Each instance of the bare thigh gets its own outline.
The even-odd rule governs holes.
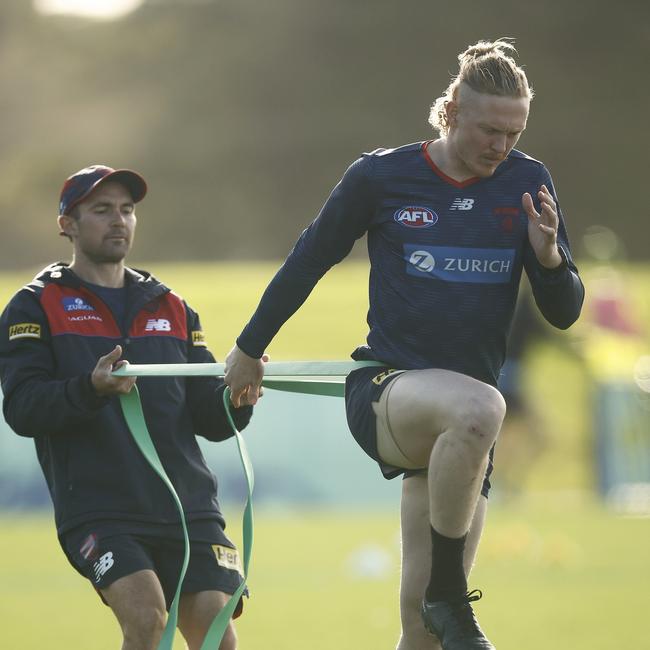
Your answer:
[[[443,432],[458,426],[465,421],[494,420],[497,431],[506,409],[502,397],[495,388],[463,374],[439,369],[410,370],[401,374],[390,383],[373,407],[377,416],[377,445],[379,455],[386,463],[408,469],[426,467],[436,438]]]

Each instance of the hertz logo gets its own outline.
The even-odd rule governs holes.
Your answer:
[[[9,341],[21,338],[41,338],[41,327],[39,324],[31,323],[19,323],[9,327]]]
[[[201,346],[206,347],[205,334],[201,331],[192,331],[192,342],[193,346]]]
[[[221,566],[227,569],[239,572],[241,574],[243,574],[241,562],[239,554],[237,550],[223,545],[213,545],[212,547],[216,557],[217,563]]]

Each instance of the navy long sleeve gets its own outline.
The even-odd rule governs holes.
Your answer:
[[[579,315],[585,291],[572,258],[564,218],[558,204],[560,223],[557,242],[564,261],[558,269],[548,270],[539,265],[528,239],[528,218],[522,206],[522,195],[528,191],[534,198],[543,183],[556,195],[545,165],[514,149],[492,176],[458,183],[443,174],[427,156],[424,142],[390,150],[379,150],[361,157],[347,171],[312,224],[303,232],[292,251],[266,290],[257,309],[236,343],[250,356],[260,357],[284,322],[300,307],[324,273],[348,254],[355,240],[367,233],[370,264],[368,332],[367,342],[353,353],[355,359],[376,359],[393,367],[407,369],[437,367],[457,371],[495,385],[505,354],[506,338],[514,310],[522,270],[530,277],[536,302],[545,318],[556,327],[567,328]]]

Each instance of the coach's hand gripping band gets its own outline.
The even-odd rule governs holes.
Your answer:
[[[270,389],[309,394],[335,396],[344,396],[344,385],[341,380],[351,371],[362,367],[383,365],[377,362],[278,362],[265,364],[265,376],[262,385]],[[185,546],[184,558],[178,583],[158,650],[172,650],[177,621],[181,587],[189,561],[190,549],[185,517],[180,500],[163,467],[145,423],[138,390],[135,385],[129,394],[120,396],[120,401],[126,422],[137,445],[151,466],[168,488],[179,510]],[[243,438],[235,425],[231,415],[230,391],[227,387],[223,394],[224,405],[228,421],[234,433],[247,484],[247,499],[242,521],[243,535],[243,581],[212,622],[200,650],[217,649],[241,596],[246,588],[253,538],[252,494],[254,483],[253,469]],[[112,373],[119,376],[224,376],[224,364],[208,363],[191,364],[126,364]]]

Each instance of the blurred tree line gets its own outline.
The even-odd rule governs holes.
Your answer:
[[[648,227],[644,183],[650,141],[646,124],[649,96],[646,68],[650,39],[650,5],[642,0],[528,3],[511,0],[445,3],[432,0],[274,0],[150,0],[123,21],[103,22],[39,15],[27,0],[3,0],[0,9],[0,218],[3,235],[0,260],[2,269],[37,264],[68,256],[68,242],[56,236],[57,197],[64,178],[77,169],[96,162],[136,168],[149,180],[150,194],[139,210],[139,235],[133,257],[144,260],[265,259],[284,257],[299,231],[310,222],[347,165],[361,152],[433,137],[426,121],[430,104],[444,90],[457,67],[456,54],[478,38],[515,37],[521,60],[537,93],[520,149],[545,162],[552,171],[574,244],[591,223],[605,223],[619,232],[632,258],[647,258]]]

